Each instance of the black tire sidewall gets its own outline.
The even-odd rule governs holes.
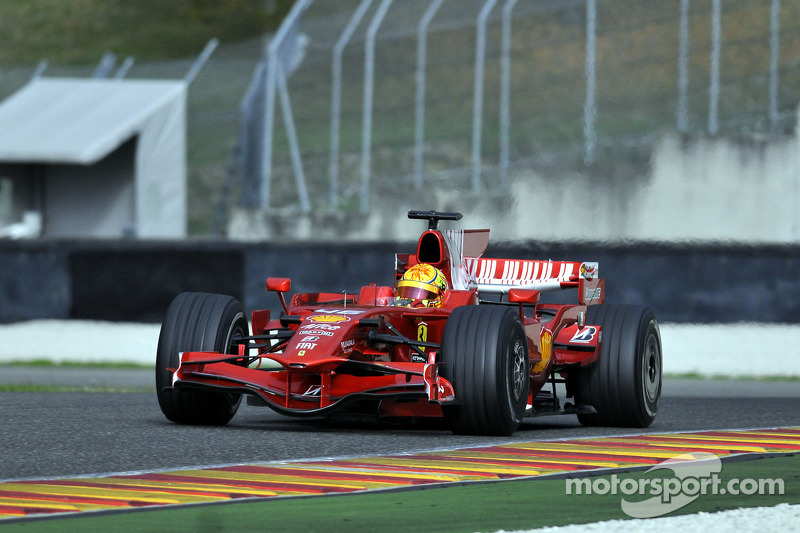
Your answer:
[[[498,344],[497,357],[502,359],[497,361],[497,366],[503,366],[503,375],[498,377],[498,400],[506,400],[503,410],[504,416],[508,416],[514,430],[518,427],[524,417],[528,399],[528,393],[530,385],[530,361],[526,336],[523,327],[516,310],[512,310],[513,318],[504,319],[504,325],[509,329],[498,336]],[[523,360],[524,367],[521,371],[525,379],[518,398],[515,393],[515,362],[517,355],[518,350]]]
[[[640,412],[642,420],[649,420],[648,426],[655,417],[660,404],[661,390],[660,382],[663,375],[663,359],[661,351],[660,331],[654,314],[648,309],[649,313],[642,314],[642,322],[639,329],[637,367],[636,371],[640,378],[638,385],[641,395]],[[655,374],[659,382],[657,389],[649,393],[647,376],[651,366],[655,366]]]
[[[591,405],[597,410],[597,414],[582,414],[577,417],[585,425],[600,425],[630,427],[648,427],[654,420],[660,403],[662,364],[660,333],[655,315],[651,309],[630,305],[606,305],[589,306],[586,316],[586,324],[602,326],[601,350],[598,361],[580,370],[576,395],[578,403]],[[654,363],[657,382],[650,389],[649,396],[645,377],[648,367],[648,359]]]
[[[513,308],[495,306],[464,306],[455,309],[446,323],[442,340],[442,376],[453,385],[457,404],[443,407],[444,414],[453,432],[467,434],[510,435],[515,431],[523,419],[527,405],[530,377],[530,363],[526,338],[520,318]],[[523,388],[516,399],[514,395],[515,345],[522,353]]]
[[[156,385],[159,404],[166,417],[174,422],[207,425],[221,425],[227,423],[234,415],[241,401],[241,394],[201,390],[172,390],[172,370],[179,366],[181,352],[192,351],[214,351],[226,353],[235,353],[232,337],[238,333],[248,335],[248,327],[242,306],[237,299],[224,295],[201,293],[181,293],[173,301],[167,311],[159,337],[156,360]]]

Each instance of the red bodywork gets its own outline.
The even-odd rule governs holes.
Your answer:
[[[240,342],[237,356],[211,352],[184,352],[173,377],[173,386],[210,388],[248,394],[252,403],[264,404],[285,415],[309,416],[371,405],[380,416],[442,416],[442,404],[458,401],[458,391],[439,374],[439,345],[447,319],[454,308],[466,305],[499,305],[485,302],[487,295],[519,308],[526,334],[531,367],[528,414],[537,414],[535,398],[548,380],[555,381],[556,374],[567,375],[570,369],[596,361],[602,336],[601,327],[582,323],[586,305],[603,303],[604,281],[597,277],[597,263],[481,258],[488,242],[488,230],[429,230],[422,234],[415,254],[396,254],[396,278],[417,262],[430,263],[444,272],[451,285],[440,308],[414,308],[391,306],[397,291],[391,286],[364,285],[358,294],[332,293],[296,293],[286,305],[283,295],[291,289],[288,278],[268,278],[267,289],[279,295],[286,311],[280,318],[272,318],[268,309],[252,312],[252,336]],[[578,288],[579,302],[573,305],[537,303],[541,291]]]

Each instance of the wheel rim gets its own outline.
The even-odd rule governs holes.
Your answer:
[[[247,335],[245,329],[247,323],[243,323],[244,315],[240,312],[231,323],[224,342],[224,353],[231,354],[238,354],[238,346],[241,342],[241,338]]]
[[[643,388],[648,409],[650,411],[650,407],[656,404],[659,398],[661,381],[661,357],[656,335],[652,334],[648,336],[643,353],[643,365],[642,374]]]
[[[242,321],[245,319],[243,314],[239,312],[231,323],[224,342],[224,353],[234,355],[238,353],[238,347],[242,338],[247,335],[247,323]],[[241,393],[229,392],[227,394],[231,405],[237,405],[242,396]]]
[[[525,360],[527,355],[526,350],[521,341],[518,338],[515,342],[513,349],[512,374],[512,391],[514,402],[519,401],[525,388],[525,381],[527,378]]]

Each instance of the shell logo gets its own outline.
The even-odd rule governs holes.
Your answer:
[[[323,315],[316,315],[308,317],[307,320],[312,322],[319,323],[336,323],[348,321],[349,319],[348,317],[340,315],[325,314]]]
[[[598,263],[582,263],[580,266],[580,276],[588,280],[592,280],[597,275],[598,271]]]

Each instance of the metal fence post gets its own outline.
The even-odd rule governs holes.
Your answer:
[[[184,77],[187,84],[191,84],[219,45],[219,40],[213,37],[206,45],[198,57],[193,63],[190,69]]]
[[[718,117],[719,109],[720,77],[721,30],[721,0],[713,0],[712,5],[712,15],[711,22],[712,26],[710,68],[709,105],[708,132],[712,135],[717,135],[719,128],[719,121]]]
[[[123,62],[121,66],[119,67],[114,75],[114,79],[123,79],[127,74],[132,67],[134,63],[134,59],[132,56],[128,56]]]
[[[511,14],[518,0],[506,0],[502,13],[502,38],[501,61],[500,123],[500,158],[501,184],[505,190],[508,186],[508,173],[510,156],[510,71],[511,63],[510,59],[511,49]]]
[[[382,0],[367,30],[365,49],[365,63],[363,109],[361,168],[360,210],[363,214],[369,210],[369,197],[371,162],[372,105],[373,99],[374,71],[375,38],[378,30],[393,0]]]
[[[330,188],[329,195],[329,203],[332,210],[338,210],[339,184],[339,166],[341,110],[342,62],[343,51],[350,40],[355,30],[373,1],[374,0],[362,0],[334,45],[332,64],[331,128],[331,143],[329,169]]]
[[[596,107],[596,23],[597,16],[596,0],[587,0],[586,6],[587,10],[586,29],[585,71],[586,85],[586,97],[584,107],[584,118],[583,122],[585,143],[584,150],[584,164],[589,165],[593,163],[596,143],[596,128],[595,124],[597,112]]]
[[[473,131],[472,136],[472,160],[473,164],[472,181],[473,192],[478,192],[481,187],[481,174],[482,160],[481,156],[482,132],[483,95],[484,87],[484,72],[486,49],[486,25],[492,9],[496,4],[498,0],[486,0],[479,14],[477,21],[474,81]]]
[[[276,33],[267,46],[267,62],[265,104],[264,150],[262,158],[262,179],[263,183],[261,191],[261,209],[267,209],[270,205],[270,194],[272,171],[273,139],[275,104],[279,57],[278,52],[284,40],[307,8],[312,4],[314,0],[298,0],[293,6]]]
[[[37,66],[34,72],[31,77],[31,81],[38,79],[42,77],[47,68],[49,64],[48,60],[42,60]]]
[[[288,90],[286,83],[286,75],[283,69],[279,69],[277,77],[278,87],[277,87],[280,98],[282,113],[284,119],[292,164],[302,212],[307,213],[311,210],[303,171],[300,151],[293,118]]]
[[[677,121],[677,128],[679,132],[687,132],[689,128],[688,111],[688,87],[689,81],[688,66],[689,44],[689,4],[690,0],[681,0],[680,7],[680,15],[678,69],[678,98]]]
[[[769,106],[770,134],[777,134],[779,117],[778,113],[779,63],[779,43],[780,21],[780,13],[781,5],[780,0],[772,0],[770,16],[770,64],[769,87]]]
[[[416,189],[421,189],[423,184],[424,131],[425,109],[426,63],[427,34],[430,23],[444,0],[433,0],[424,13],[417,27],[417,61],[415,107],[415,139],[414,162],[414,185]]]
[[[102,79],[109,78],[116,66],[116,55],[111,52],[105,52],[102,57],[92,76],[94,79]]]

